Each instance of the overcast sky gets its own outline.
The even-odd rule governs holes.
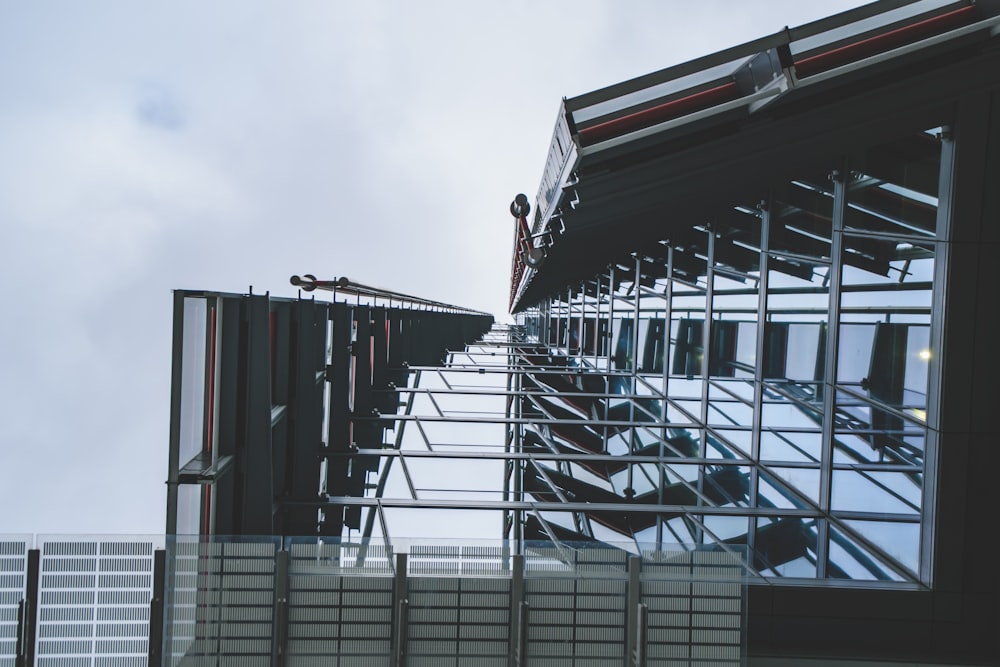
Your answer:
[[[506,302],[513,222],[506,207],[519,190],[534,198],[560,100],[861,4],[850,0],[482,2],[190,1],[0,2],[0,281],[5,299],[0,336],[0,533],[158,533],[163,532],[168,431],[171,289],[186,288],[295,295],[287,280],[292,273],[341,276],[503,314]]]

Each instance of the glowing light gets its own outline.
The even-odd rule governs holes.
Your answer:
[[[924,361],[929,361],[932,355],[930,349],[922,349],[918,354],[919,358]]]

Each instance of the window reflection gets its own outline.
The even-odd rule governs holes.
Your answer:
[[[607,453],[663,455],[659,461],[569,469],[569,477],[593,485],[595,496],[627,503],[655,497],[660,505],[731,508],[731,514],[664,512],[653,521],[636,513],[602,514],[598,521],[606,529],[634,536],[655,529],[662,540],[751,544],[756,568],[764,575],[898,580],[917,577],[927,428],[930,369],[935,359],[932,325],[941,141],[935,131],[912,133],[848,158],[847,167],[802,172],[758,197],[686,224],[671,219],[670,238],[647,255],[635,256],[596,279],[593,301],[584,304],[584,348],[594,356],[593,368],[611,368],[609,413],[634,424],[629,428],[593,429],[589,445]],[[753,503],[761,512],[752,517],[736,511]],[[574,352],[572,333],[554,335]],[[579,446],[553,428],[557,441],[568,447]]]

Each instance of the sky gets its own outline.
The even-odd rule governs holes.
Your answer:
[[[140,3],[125,0],[0,2],[0,277],[5,303],[0,320],[0,534],[152,534],[164,532],[171,336],[171,289],[182,288],[295,295],[288,276],[305,273],[354,280],[505,315],[514,220],[507,207],[516,192],[536,193],[561,100],[862,4],[854,0],[544,1],[479,2],[465,1],[384,2],[219,0]]]

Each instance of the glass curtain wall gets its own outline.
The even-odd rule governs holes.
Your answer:
[[[575,462],[562,465],[558,485],[567,490],[576,480],[624,501],[654,502],[671,510],[616,522],[597,513],[559,514],[548,518],[557,525],[600,539],[628,536],[639,542],[749,545],[754,569],[763,576],[904,581],[920,581],[921,523],[925,514],[925,450],[929,437],[928,369],[934,358],[933,315],[936,244],[941,224],[937,205],[943,131],[938,128],[906,135],[851,157],[836,169],[817,170],[777,184],[757,201],[743,201],[705,220],[670,221],[670,238],[609,267],[607,271],[519,314],[528,337],[544,343],[569,366],[601,374],[607,396],[605,420],[616,418],[628,426],[595,428],[595,451],[622,456],[621,462],[595,471]],[[540,432],[550,446],[575,446]]]

